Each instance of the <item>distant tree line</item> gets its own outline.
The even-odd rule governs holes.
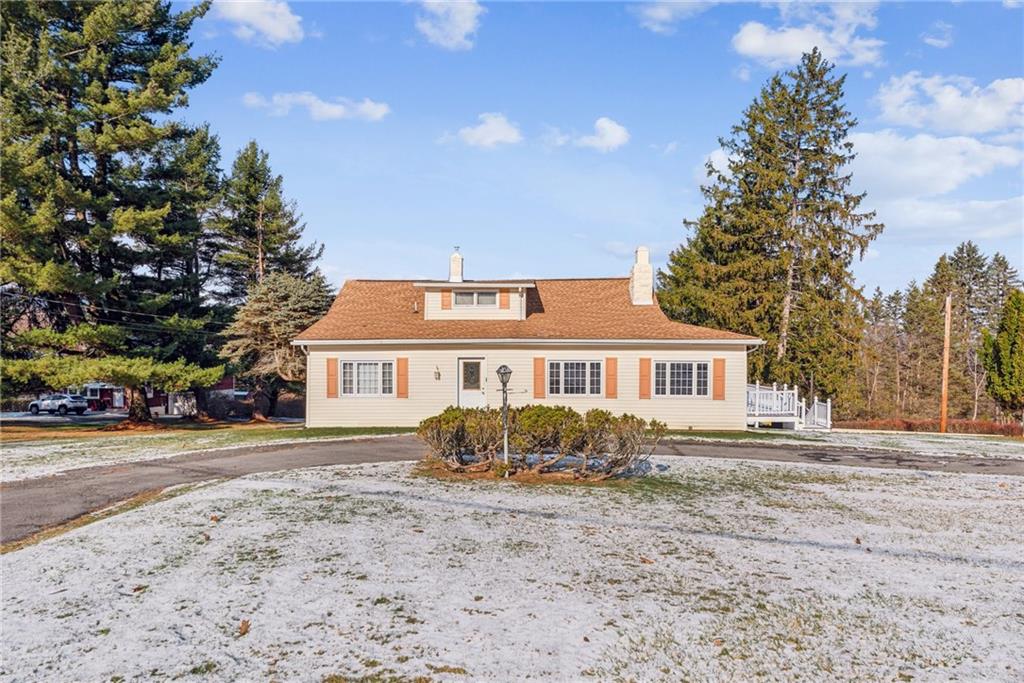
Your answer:
[[[950,379],[950,416],[968,418],[1003,417],[1024,407],[1024,328],[1014,325],[1015,308],[1007,305],[1022,281],[1000,253],[986,258],[971,241],[939,259],[931,276],[921,285],[912,282],[905,290],[866,298],[853,277],[852,266],[884,228],[871,212],[860,209],[866,194],[852,192],[848,166],[855,154],[848,135],[857,122],[843,105],[845,78],[815,50],[804,55],[797,68],[771,77],[720,145],[728,160],[724,169],[707,163],[707,182],[702,188],[706,206],[698,219],[687,222],[692,231],[658,275],[658,301],[669,316],[686,322],[739,331],[763,338],[766,343],[749,354],[749,380],[798,386],[804,393],[832,397],[838,416],[848,418],[937,417],[939,409],[945,296],[953,296],[953,325]],[[1002,347],[995,342],[996,329],[1002,329]]]
[[[220,142],[207,125],[191,125],[175,117],[188,103],[188,92],[207,80],[217,65],[215,57],[193,54],[188,35],[191,25],[209,9],[209,1],[175,12],[168,1],[134,0],[96,3],[10,3],[0,15],[0,55],[3,65],[0,201],[2,224],[0,263],[4,390],[57,388],[101,380],[124,386],[132,420],[150,420],[144,387],[194,391],[200,411],[205,410],[206,389],[227,371],[248,379],[258,388],[257,412],[268,413],[284,385],[301,381],[301,370],[291,366],[283,376],[265,362],[265,355],[295,354],[291,348],[271,349],[265,336],[245,346],[228,344],[235,334],[248,334],[244,320],[265,314],[266,306],[248,307],[255,292],[273,292],[276,343],[303,328],[327,309],[332,293],[316,265],[323,247],[302,242],[303,224],[295,204],[284,197],[281,176],[273,174],[267,154],[253,141],[240,151],[227,175],[220,170]]]
[[[904,290],[885,293],[878,289],[863,303],[864,329],[859,351],[858,371],[853,384],[858,392],[845,412],[856,417],[933,417],[939,414],[942,356],[944,337],[944,309],[946,296],[951,295],[951,329],[948,409],[951,417],[973,419],[997,417],[1002,409],[988,391],[990,376],[986,367],[983,344],[984,332],[997,330],[1005,307],[1012,292],[1021,287],[1020,276],[1000,253],[987,258],[973,242],[961,243],[951,254],[940,256],[931,275],[921,284],[912,281]]]

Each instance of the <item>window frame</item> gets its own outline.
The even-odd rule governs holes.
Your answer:
[[[706,400],[711,398],[711,388],[713,383],[712,372],[712,364],[710,360],[675,359],[653,359],[652,363],[651,396],[656,399],[691,399]],[[690,365],[690,393],[672,393],[672,364]],[[699,384],[698,380],[700,364],[706,366],[706,385],[704,394],[697,393]],[[664,393],[658,393],[658,365],[664,366]],[[685,377],[684,372],[681,368],[679,377]]]
[[[348,358],[339,360],[338,379],[338,398],[392,398],[396,397],[397,373],[397,361],[393,358]],[[359,387],[357,366],[361,364],[377,364],[376,378],[378,390],[376,393],[362,393],[358,391]],[[384,393],[384,364],[390,364],[390,392]],[[351,392],[345,392],[345,365],[351,365]]]
[[[500,300],[500,294],[498,290],[483,289],[481,290],[466,290],[454,289],[452,293],[452,302],[453,308],[457,307],[462,309],[473,308],[482,308],[489,309],[498,307]],[[494,303],[480,303],[479,298],[479,294],[494,294]],[[472,295],[472,303],[458,303],[458,294],[468,294]]]
[[[545,385],[547,389],[547,397],[551,396],[575,398],[603,398],[605,394],[605,387],[606,375],[604,365],[604,359],[585,359],[569,358],[567,359],[547,359],[545,367]],[[565,393],[566,371],[565,365],[570,363],[579,363],[584,365],[583,383],[584,391],[580,393]],[[599,375],[598,391],[593,394],[593,371],[596,364]],[[553,376],[552,369],[552,364],[557,364],[557,384],[558,391],[552,391],[552,380]]]

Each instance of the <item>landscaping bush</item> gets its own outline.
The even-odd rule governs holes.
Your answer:
[[[433,455],[439,459],[451,469],[458,471],[470,462],[466,458],[468,454],[465,426],[465,411],[455,407],[450,407],[438,415],[427,418],[421,422],[417,431],[418,436],[426,442]]]
[[[638,471],[664,433],[666,426],[655,421],[649,423],[633,415],[614,416],[605,410],[592,410],[583,415],[568,407],[532,405],[509,410],[509,432],[510,460],[507,469],[499,455],[503,449],[501,411],[496,409],[464,409],[449,407],[439,415],[422,420],[418,431],[436,458],[452,471],[465,472],[491,470],[512,475],[522,471],[540,475],[559,474],[588,479],[604,479]]]
[[[939,432],[939,420],[921,419],[913,420],[896,418],[894,419],[860,420],[850,420],[833,423],[833,427],[847,429],[863,429],[887,431],[928,432]],[[947,424],[948,433],[987,435],[1016,436],[1024,436],[1024,431],[1019,423],[1002,423],[989,420],[949,420]]]

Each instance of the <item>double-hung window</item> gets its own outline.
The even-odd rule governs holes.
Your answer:
[[[549,361],[548,366],[548,394],[553,395],[600,395],[602,391],[602,363],[598,361]]]
[[[654,395],[659,396],[709,396],[709,364],[705,362],[684,362],[658,361],[654,364]]]
[[[341,394],[348,396],[390,396],[394,394],[394,365],[392,361],[342,361],[341,366]]]
[[[460,291],[456,290],[454,293],[454,302],[456,306],[464,306],[493,307],[497,305],[497,291]]]

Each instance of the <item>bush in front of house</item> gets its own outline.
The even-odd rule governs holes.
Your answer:
[[[581,479],[599,480],[639,472],[666,429],[665,425],[626,414],[616,416],[605,410],[593,409],[582,415],[571,408],[560,406],[530,405],[509,410],[509,467],[505,467],[503,459],[503,430],[500,409],[468,409],[452,407],[421,422],[417,433],[428,445],[434,457],[453,472],[480,472],[492,470],[513,475],[524,472],[539,475],[566,475]]]

